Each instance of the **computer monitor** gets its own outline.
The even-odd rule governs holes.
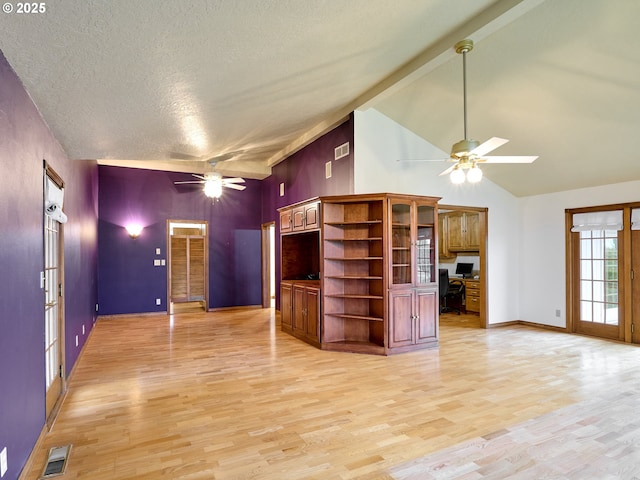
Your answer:
[[[456,272],[454,272],[458,275],[462,275],[464,279],[465,278],[470,277],[472,276],[473,268],[473,263],[457,263],[456,266]]]

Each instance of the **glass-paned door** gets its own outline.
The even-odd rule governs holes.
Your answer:
[[[61,353],[62,349],[61,340],[60,311],[60,267],[59,263],[60,257],[59,253],[60,237],[60,224],[50,216],[44,214],[44,239],[45,253],[44,278],[45,300],[45,368],[46,414],[48,418],[62,391],[62,382],[61,369],[62,364]]]
[[[432,206],[422,205],[418,204],[416,209],[417,213],[416,261],[417,278],[416,280],[418,284],[425,284],[435,282],[435,261],[434,228],[435,210]]]
[[[614,230],[593,230],[579,232],[579,319],[576,330],[581,333],[612,338],[619,338],[621,317],[619,298],[619,275],[620,267],[619,232]]]
[[[392,257],[391,268],[392,270],[391,281],[393,285],[410,284],[413,282],[413,270],[411,244],[411,215],[412,211],[410,202],[404,203],[391,202],[391,239]]]

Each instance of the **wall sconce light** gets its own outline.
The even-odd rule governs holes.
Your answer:
[[[143,226],[138,224],[130,224],[125,227],[129,236],[134,239],[139,237],[143,229]]]

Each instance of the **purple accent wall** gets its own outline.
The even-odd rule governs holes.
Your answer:
[[[193,180],[192,175],[148,170],[101,166],[99,170],[99,314],[104,315],[167,311],[167,267],[154,266],[154,259],[167,259],[166,220],[193,220],[209,222],[209,307],[213,308],[261,304],[261,253],[260,249],[261,199],[262,191],[261,182],[247,179],[245,191],[225,189],[221,199],[214,201],[206,197],[198,185],[174,185],[175,181]],[[145,228],[139,238],[131,240],[124,228],[130,222],[142,224]],[[162,305],[156,306],[155,298],[161,298]],[[161,249],[161,255],[155,255],[156,247]]]
[[[18,477],[45,423],[44,292],[40,287],[40,273],[43,269],[43,159],[65,180],[64,208],[69,222],[64,226],[65,284],[65,319],[66,369],[68,374],[77,359],[95,320],[94,307],[97,297],[97,164],[89,161],[70,161],[42,118],[17,76],[2,54],[0,54],[0,264],[4,273],[0,279],[0,371],[0,449],[7,447],[9,469],[4,478]],[[79,346],[75,346],[75,335],[79,338]]]
[[[279,221],[277,208],[299,202],[310,198],[322,196],[351,194],[354,190],[354,160],[353,156],[354,134],[354,118],[351,114],[349,119],[317,139],[307,146],[273,167],[271,176],[263,180],[263,222],[276,221],[276,308],[279,308],[280,260]],[[350,144],[349,155],[338,160],[334,160],[335,148],[346,142]],[[325,163],[332,161],[332,175],[330,179],[325,179]],[[285,195],[281,197],[279,193],[280,183],[285,183]]]

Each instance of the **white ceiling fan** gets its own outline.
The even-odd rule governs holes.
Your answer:
[[[193,174],[191,175],[199,180],[187,181],[180,181],[174,182],[175,185],[188,184],[204,184],[203,190],[206,196],[212,198],[220,198],[222,194],[223,188],[228,188],[242,191],[247,187],[239,184],[245,183],[244,179],[240,177],[225,178],[220,174],[216,172],[211,172],[204,175]],[[216,162],[210,162],[213,168]]]
[[[463,91],[464,113],[464,139],[454,144],[449,159],[439,159],[456,163],[443,171],[440,176],[450,174],[451,181],[456,184],[463,183],[466,179],[472,183],[480,182],[482,176],[482,172],[477,164],[482,163],[533,163],[539,156],[487,156],[486,154],[507,143],[508,139],[493,137],[481,144],[477,141],[469,138],[467,128],[467,99],[466,76],[466,54],[473,49],[473,41],[468,39],[457,42],[454,47],[457,54],[463,54]],[[465,169],[468,171],[465,176]]]

